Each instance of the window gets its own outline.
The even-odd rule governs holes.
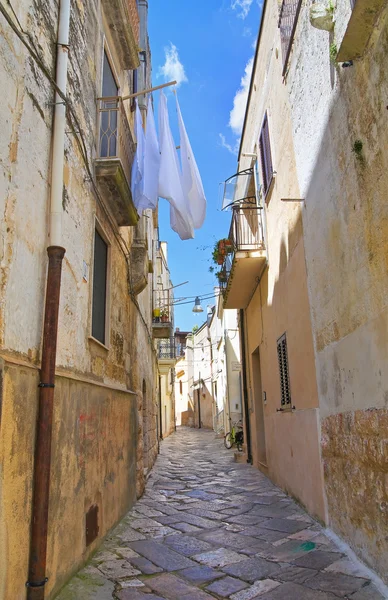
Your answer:
[[[270,187],[273,177],[273,168],[271,152],[269,132],[267,113],[266,112],[264,119],[260,135],[260,139],[259,141],[261,161],[262,171],[263,189],[264,195],[266,195]]]
[[[303,0],[283,0],[280,11],[279,20],[279,24],[281,40],[283,63],[283,75],[285,75],[290,54],[301,5]]]
[[[290,407],[291,403],[291,396],[289,376],[288,356],[287,347],[287,343],[286,334],[284,334],[277,340],[277,349],[279,368],[280,379],[281,399],[281,407]]]
[[[108,258],[108,246],[96,228],[95,233],[94,256],[93,285],[92,320],[92,336],[103,344],[106,342],[106,329],[107,295],[107,280]]]
[[[117,155],[117,143],[118,123],[117,100],[105,101],[104,109],[101,113],[100,118],[100,157],[113,157]],[[104,51],[103,66],[102,95],[105,98],[118,96],[119,88],[116,82],[115,76],[106,51]]]

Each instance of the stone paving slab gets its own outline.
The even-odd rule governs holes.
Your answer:
[[[346,557],[317,523],[261,473],[249,465],[233,463],[233,453],[224,448],[222,439],[216,439],[214,432],[203,430],[180,429],[162,442],[160,455],[150,476],[143,496],[106,540],[87,566],[79,572],[57,596],[57,600],[208,600],[212,598],[238,600],[332,600],[341,598],[355,600],[380,600],[384,598],[373,585],[365,568]]]

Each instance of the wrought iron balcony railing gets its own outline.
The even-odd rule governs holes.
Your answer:
[[[153,323],[172,323],[172,298],[171,294],[169,290],[158,289],[154,289],[153,296]]]
[[[260,250],[265,248],[262,220],[262,214],[263,208],[251,203],[243,203],[232,207],[232,220],[229,234],[229,238],[232,242],[234,251],[239,251]]]
[[[158,343],[158,360],[176,360],[176,350],[174,337],[170,339],[161,339]]]
[[[98,99],[98,132],[97,155],[95,161],[95,169],[97,180],[110,205],[118,225],[123,226],[136,225],[139,219],[132,197],[130,185],[131,181],[131,169],[135,153],[135,145],[132,135],[123,103],[120,97],[106,97]]]
[[[117,97],[108,98],[100,98],[98,102],[99,128],[99,142],[97,152],[97,159],[120,159],[128,185],[130,185],[131,179],[131,169],[135,153],[135,144],[121,98]]]
[[[247,202],[245,203],[236,205],[232,207],[232,219],[229,234],[229,239],[232,244],[232,252],[228,253],[223,264],[218,276],[221,289],[226,289],[232,268],[234,259],[236,252],[251,252],[265,250],[263,219],[263,208]]]

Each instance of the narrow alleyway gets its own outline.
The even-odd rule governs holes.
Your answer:
[[[224,449],[222,440],[216,439],[213,432],[181,429],[163,442],[160,455],[148,482],[145,494],[108,538],[88,566],[78,573],[61,593],[56,600],[204,600],[212,598],[230,598],[234,600],[326,600],[338,598],[357,600],[377,600],[383,598],[365,574],[362,567],[348,560],[307,514],[257,470],[248,465],[233,463],[233,452]]]

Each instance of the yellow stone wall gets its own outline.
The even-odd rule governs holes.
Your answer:
[[[135,229],[115,227],[110,196],[98,197],[82,158],[76,138],[66,124],[63,205],[63,242],[66,252],[63,264],[59,319],[52,455],[47,583],[48,599],[87,558],[144,489],[144,464],[151,468],[157,453],[156,423],[157,399],[156,358],[151,326],[152,276],[148,274],[148,287],[136,297],[130,292],[131,250]],[[0,407],[0,600],[24,600],[26,591],[31,511],[33,464],[47,265],[49,191],[53,88],[5,20],[1,17],[0,86],[4,93],[0,114],[0,211],[3,216],[0,225],[0,356],[3,361]],[[72,2],[68,80],[68,93],[75,107],[92,172],[96,148],[97,119],[96,98],[100,95],[104,43],[108,48],[123,94],[131,92],[131,75],[120,66],[120,53],[104,24],[100,1]],[[109,295],[109,331],[105,346],[91,339],[93,252],[96,221],[110,244]],[[22,0],[14,6],[23,27],[30,35],[50,72],[55,73],[55,58],[58,5],[56,1]],[[99,537],[90,547],[85,545],[85,514],[94,502],[99,508]],[[157,239],[157,228],[151,214],[144,222],[144,243],[152,260],[153,240]],[[143,413],[148,415],[146,457],[143,442]],[[147,389],[147,407],[143,408],[143,381]],[[128,120],[132,128],[133,114],[128,103]]]

